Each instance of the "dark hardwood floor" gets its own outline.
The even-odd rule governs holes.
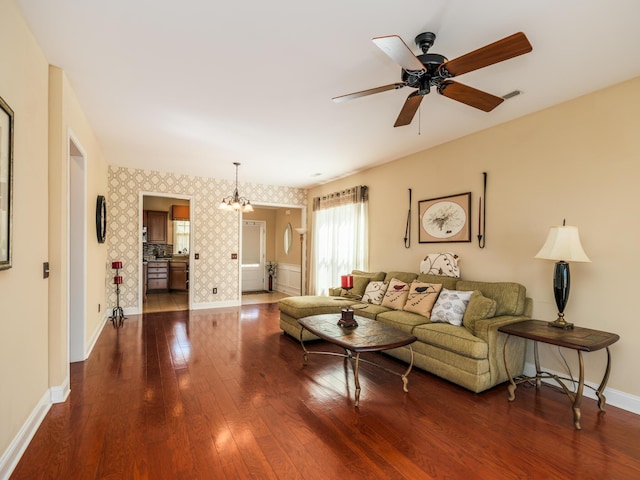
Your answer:
[[[518,388],[516,401],[509,404],[505,385],[477,395],[417,369],[410,374],[409,393],[404,394],[400,378],[364,364],[360,371],[362,390],[359,409],[354,407],[352,370],[340,358],[314,355],[304,368],[299,343],[279,331],[277,304],[264,304],[217,310],[164,312],[130,316],[119,331],[107,324],[89,360],[71,365],[71,396],[65,403],[53,405],[13,474],[11,479],[237,479],[252,478],[297,479],[629,479],[640,478],[640,417],[608,405],[606,413],[599,413],[594,400],[583,400],[581,431],[575,431],[568,399],[553,388]],[[382,354],[375,357],[388,367],[402,371],[404,365]]]

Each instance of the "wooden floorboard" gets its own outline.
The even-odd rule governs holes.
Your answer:
[[[304,367],[299,343],[279,330],[277,304],[254,304],[215,310],[161,312],[130,316],[120,330],[107,323],[88,361],[71,364],[71,395],[65,403],[53,405],[10,478],[15,479],[324,479],[570,479],[581,478],[640,479],[640,416],[609,406],[606,413],[599,412],[595,400],[583,399],[581,431],[574,431],[570,404],[564,394],[553,388],[518,387],[516,401],[508,402],[505,384],[478,395],[415,368],[409,377],[409,393],[403,393],[400,378],[373,367],[362,364],[360,407],[355,408],[352,367],[339,357],[312,355]],[[386,367],[401,372],[407,366],[381,354],[368,354]],[[332,348],[319,341],[313,348]]]

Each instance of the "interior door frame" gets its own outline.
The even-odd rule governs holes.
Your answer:
[[[143,314],[143,290],[144,286],[143,271],[143,262],[144,248],[142,239],[143,217],[143,200],[145,196],[172,198],[183,200],[188,200],[190,209],[189,218],[190,223],[189,228],[190,235],[189,242],[189,275],[188,308],[192,311],[193,299],[193,288],[195,276],[195,269],[192,268],[194,260],[193,253],[194,232],[197,227],[195,224],[192,212],[195,211],[195,206],[196,202],[193,195],[173,193],[146,191],[139,191],[138,239],[139,250],[138,261],[138,304],[137,309],[139,314]]]
[[[260,264],[263,270],[262,283],[262,289],[266,291],[266,274],[265,276],[264,271],[266,260],[266,221],[262,220],[246,220],[242,219],[241,222],[242,231],[241,238],[241,242],[240,244],[242,248],[243,243],[244,233],[244,228],[245,224],[260,224]],[[243,258],[245,249],[241,248],[240,263],[240,268],[242,273]],[[243,279],[241,276],[240,283],[240,288],[242,292],[242,285]]]

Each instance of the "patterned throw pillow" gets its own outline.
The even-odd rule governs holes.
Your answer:
[[[381,305],[385,294],[387,290],[388,284],[381,281],[371,281],[367,286],[364,294],[362,298],[362,303],[366,303],[370,304]]]
[[[409,284],[406,283],[394,278],[393,277],[390,281],[382,302],[382,306],[398,310],[402,310],[405,304],[409,291]]]
[[[453,277],[460,277],[460,271],[457,263],[458,259],[458,255],[450,253],[437,253],[433,254],[428,254],[421,263],[419,273]]]
[[[432,309],[442,288],[442,284],[436,284],[413,281],[410,286],[410,290],[404,308],[404,310],[422,315],[429,319],[430,317]]]
[[[473,292],[474,291],[462,291],[450,290],[443,288],[432,310],[431,317],[431,322],[446,322],[458,326],[462,326],[463,317]]]

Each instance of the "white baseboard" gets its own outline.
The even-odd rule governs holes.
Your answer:
[[[618,390],[606,387],[604,393],[606,400],[606,404],[640,415],[640,397]],[[530,363],[525,364],[524,374],[528,376],[535,376],[536,370],[534,364]],[[585,388],[583,392],[583,396],[591,399],[598,400],[595,391],[590,388]],[[550,370],[544,370],[554,375],[567,377],[566,373],[557,372]],[[557,382],[549,378],[542,381],[546,383],[557,386]],[[593,388],[597,389],[598,385],[591,382],[585,381],[585,385],[589,385]]]
[[[9,478],[46,415],[49,410],[51,405],[50,399],[51,393],[47,390],[38,402],[18,433],[0,458],[0,479],[5,480]]]
[[[192,304],[192,310],[211,309],[231,307],[237,307],[241,306],[241,301],[237,300],[230,301],[212,302],[200,303],[196,303]]]
[[[50,387],[50,401],[52,404],[65,402],[68,397],[70,393],[70,380],[68,376],[67,376],[64,381],[62,385]]]
[[[100,335],[106,323],[110,317],[109,318],[106,314],[102,319],[97,329],[93,333],[92,337],[86,349],[85,353],[84,360],[88,359],[95,346]]]

